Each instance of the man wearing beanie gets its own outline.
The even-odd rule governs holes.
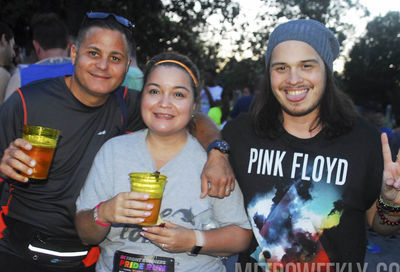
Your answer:
[[[388,234],[398,230],[400,206],[399,184],[394,182],[400,177],[392,174],[389,169],[400,172],[399,162],[392,162],[386,136],[382,136],[384,159],[379,132],[365,121],[358,117],[352,102],[335,84],[333,73],[333,62],[339,53],[339,44],[333,33],[322,24],[313,20],[293,20],[278,26],[271,34],[266,55],[266,86],[257,96],[250,114],[240,116],[224,127],[223,136],[231,146],[230,160],[244,196],[246,208],[252,225],[254,236],[251,248],[239,256],[242,271],[362,271],[357,269],[363,267],[366,243],[365,219],[378,231]],[[382,185],[382,193],[378,207],[381,215],[376,214],[376,203]]]

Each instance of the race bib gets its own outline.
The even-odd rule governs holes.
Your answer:
[[[116,251],[114,258],[113,272],[174,272],[174,259],[172,258],[157,256],[148,256],[136,254],[128,253],[121,251]]]

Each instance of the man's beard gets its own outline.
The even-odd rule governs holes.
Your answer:
[[[281,104],[281,107],[284,112],[291,116],[296,117],[302,117],[312,112],[317,108],[320,106],[321,99],[315,103],[315,104],[308,108],[302,111],[294,111],[289,109],[285,106]]]

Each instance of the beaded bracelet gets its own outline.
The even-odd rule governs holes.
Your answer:
[[[400,205],[392,205],[384,202],[381,196],[379,196],[378,202],[376,206],[384,210],[391,212],[400,212]]]
[[[99,202],[101,203],[97,204],[94,210],[94,219],[96,223],[104,227],[110,226],[112,224],[110,223],[105,223],[101,222],[98,218],[98,210],[99,206],[104,202]]]
[[[400,224],[400,219],[397,221],[392,221],[389,219],[385,217],[383,210],[379,207],[377,207],[378,214],[380,218],[383,222],[383,224],[386,224],[392,226],[396,226]]]

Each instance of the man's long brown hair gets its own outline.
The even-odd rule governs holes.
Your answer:
[[[320,102],[320,109],[318,118],[309,129],[311,130],[319,125],[323,125],[321,133],[327,138],[334,138],[349,132],[353,127],[357,114],[352,100],[338,88],[333,75],[325,64],[326,76],[326,87]],[[268,67],[264,81],[264,88],[257,93],[250,113],[252,118],[252,124],[255,131],[256,135],[262,138],[268,138],[273,139],[278,137],[284,133],[282,111],[281,106],[275,97],[271,89],[269,68]]]

